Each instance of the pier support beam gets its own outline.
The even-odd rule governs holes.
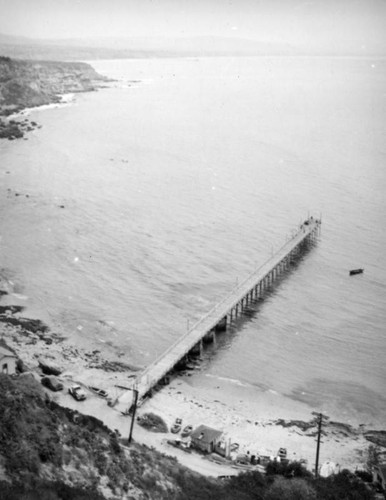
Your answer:
[[[225,297],[203,318],[190,328],[172,348],[165,351],[164,355],[149,366],[143,372],[136,380],[135,384],[138,389],[140,400],[143,400],[146,396],[159,381],[165,379],[180,358],[183,366],[187,355],[201,354],[204,342],[214,342],[216,338],[216,333],[226,330],[228,321],[230,323],[237,318],[250,303],[263,297],[271,287],[276,279],[291,267],[303,255],[305,251],[314,246],[316,238],[320,232],[320,221],[311,217],[301,224],[297,231],[277,253],[262,266],[254,271],[246,280],[236,286],[230,295]]]
[[[203,348],[203,340],[201,339],[191,350],[189,353],[190,354],[196,356],[202,356]]]
[[[216,325],[215,330],[217,332],[225,331],[227,327],[227,316],[224,316],[220,322]]]
[[[205,344],[214,343],[215,341],[216,328],[211,330],[203,337],[203,341]]]

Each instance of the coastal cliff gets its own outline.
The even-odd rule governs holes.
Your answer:
[[[108,79],[100,75],[87,63],[79,62],[62,62],[18,60],[0,56],[0,138],[12,139],[22,137],[25,132],[35,128],[26,120],[20,121],[1,119],[26,108],[60,102],[62,94],[94,91],[104,82]]]

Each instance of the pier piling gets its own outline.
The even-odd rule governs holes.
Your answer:
[[[203,343],[215,341],[216,332],[221,332],[227,330],[227,324],[238,318],[250,303],[261,298],[267,290],[290,266],[294,264],[305,249],[316,240],[320,232],[321,220],[310,217],[300,225],[297,232],[266,262],[243,281],[237,284],[235,288],[184,334],[138,376],[133,386],[138,392],[138,400],[142,401],[159,382],[163,378],[171,372],[176,365],[187,356],[191,354],[202,353]],[[117,406],[127,412],[132,400],[132,390],[119,396]]]

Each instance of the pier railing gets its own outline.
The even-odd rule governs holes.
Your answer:
[[[140,399],[155,385],[210,332],[232,311],[259,285],[267,278],[273,278],[273,274],[282,263],[287,261],[290,256],[296,251],[303,242],[314,236],[319,231],[320,221],[311,217],[302,225],[295,235],[284,243],[271,257],[239,283],[217,303],[201,318],[180,337],[140,374],[135,383]],[[119,402],[127,405],[129,396],[124,394],[119,398]]]

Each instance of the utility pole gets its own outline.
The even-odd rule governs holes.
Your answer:
[[[317,445],[316,451],[315,470],[315,478],[317,478],[318,477],[319,459],[320,443],[322,427],[322,424],[327,422],[328,418],[327,416],[326,416],[321,413],[312,412],[312,414],[316,416],[316,422],[318,426]]]
[[[132,407],[132,416],[130,428],[130,431],[128,439],[128,443],[130,444],[132,440],[132,435],[135,418],[136,411],[137,407],[138,395],[138,391],[137,389],[133,389],[134,397],[134,401]]]

